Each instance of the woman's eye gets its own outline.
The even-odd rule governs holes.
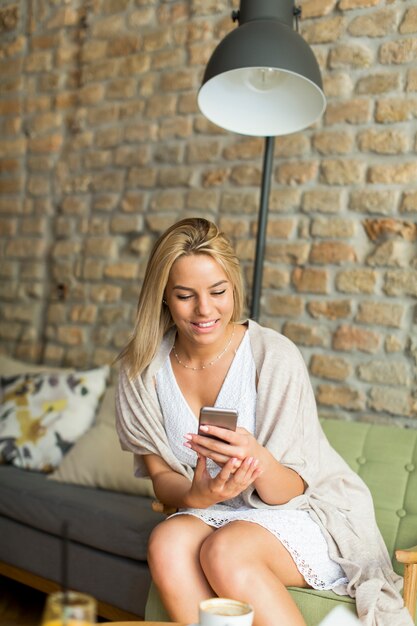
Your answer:
[[[176,297],[180,300],[184,301],[189,299],[193,296],[191,295],[179,295]]]
[[[226,289],[222,289],[224,290],[213,292],[212,291],[212,295],[217,296],[223,295],[226,291]]]

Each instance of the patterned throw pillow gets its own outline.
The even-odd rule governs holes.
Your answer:
[[[2,390],[2,403],[0,407],[0,462],[9,463],[21,468],[49,472],[58,466],[64,455],[71,447],[87,430],[93,423],[99,401],[105,389],[109,368],[107,366],[88,371],[67,373],[63,372],[35,373],[0,378]]]

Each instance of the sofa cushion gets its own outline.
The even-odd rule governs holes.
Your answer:
[[[121,449],[115,428],[102,423],[93,426],[74,446],[64,458],[57,470],[48,476],[48,479],[68,483],[145,496],[155,496],[150,478],[139,478],[134,476],[133,469],[133,455]]]
[[[323,429],[331,444],[364,481],[370,490],[373,498],[377,523],[392,559],[394,569],[401,575],[404,567],[395,560],[394,553],[397,548],[408,548],[417,544],[417,499],[415,495],[417,487],[417,430],[365,423],[349,422],[326,419],[322,421]]]
[[[60,465],[48,478],[57,481],[129,493],[154,497],[151,479],[147,478],[138,478],[134,476],[133,467],[133,454],[122,450],[115,428],[115,386],[108,386],[96,418],[95,424],[80,438],[66,455]]]
[[[92,424],[100,398],[104,391],[109,368],[105,366],[91,371],[67,373],[63,372],[31,373],[1,378],[2,400],[0,407],[0,456],[1,460],[22,468],[49,471],[58,466],[64,455],[72,445]]]
[[[150,498],[130,495],[49,481],[42,472],[28,472],[12,466],[0,466],[0,515],[57,536],[61,534],[64,520],[69,524],[68,537],[72,541],[113,554],[128,557],[142,561],[146,561],[147,544],[149,535],[154,526],[163,519],[162,515],[152,511]]]
[[[342,603],[345,608],[356,616],[355,600],[347,596],[340,596],[331,591],[319,591],[311,589],[301,588],[289,587],[289,591],[294,600],[301,612],[306,622],[307,626],[317,626],[322,619],[333,609],[337,606]],[[148,596],[145,611],[145,620],[163,622],[169,622],[170,618],[161,601],[157,589],[152,582]]]

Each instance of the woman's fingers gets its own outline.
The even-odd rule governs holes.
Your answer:
[[[234,439],[235,431],[231,431],[231,430],[215,426],[209,425],[202,425],[199,429],[203,436],[205,435],[215,437],[227,443],[231,443]]]
[[[217,502],[221,502],[237,496],[243,492],[261,473],[258,461],[251,456],[242,461],[233,457],[228,459],[217,475],[213,479],[207,470],[205,456],[199,455],[197,460],[192,487],[192,494],[197,500],[203,508]]]
[[[203,456],[199,454],[197,454],[197,467],[205,469],[206,467],[206,458]]]
[[[207,459],[199,454],[197,458],[197,461],[194,472],[194,476],[197,481],[199,481],[203,478],[204,474],[207,470]]]
[[[262,472],[257,459],[250,457],[241,462],[237,459],[230,459],[225,465],[214,480],[217,484],[216,486],[221,488],[225,494],[227,491],[227,498],[233,497],[240,494],[243,491],[259,477]]]
[[[260,471],[259,465],[259,461],[252,457],[247,457],[242,463],[240,467],[236,472],[234,477],[236,481],[241,481],[250,484],[255,480],[254,475],[258,476]]]
[[[219,478],[223,482],[227,482],[234,473],[239,466],[240,462],[237,458],[229,458],[224,465],[219,473],[216,478]]]
[[[239,428],[235,431],[211,425],[202,425],[200,429],[199,433],[189,433],[188,436],[192,439],[196,439],[199,437],[210,438],[214,442],[224,443],[234,445],[240,445],[245,442],[246,438],[251,435],[243,428]]]
[[[195,452],[201,456],[212,459],[216,463],[220,466],[222,466],[230,460],[230,458],[235,458],[233,457],[215,453],[207,448],[195,444],[191,447]]]
[[[241,460],[250,456],[255,457],[259,456],[261,447],[253,436],[243,428],[238,427],[236,431],[230,431],[226,429],[210,425],[204,425],[203,428],[206,435],[189,433],[185,437],[185,446],[212,459],[217,463],[222,464],[229,458],[235,457]]]
[[[212,459],[214,454],[221,455],[227,458],[238,457],[243,458],[243,448],[232,443],[232,438],[229,434],[229,431],[215,427],[210,427],[221,433],[227,433],[226,435],[230,441],[226,441],[226,438],[222,439],[213,439],[212,437],[194,434],[189,434],[185,435],[185,439],[184,446],[185,446],[197,452],[201,452]]]

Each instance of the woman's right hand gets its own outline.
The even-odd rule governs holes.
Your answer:
[[[252,457],[248,457],[242,462],[234,458],[228,460],[217,475],[213,479],[210,475],[207,469],[207,459],[199,454],[192,483],[188,494],[185,499],[185,505],[190,508],[206,508],[214,504],[230,499],[239,495],[256,480],[260,476],[262,472],[257,460]]]

